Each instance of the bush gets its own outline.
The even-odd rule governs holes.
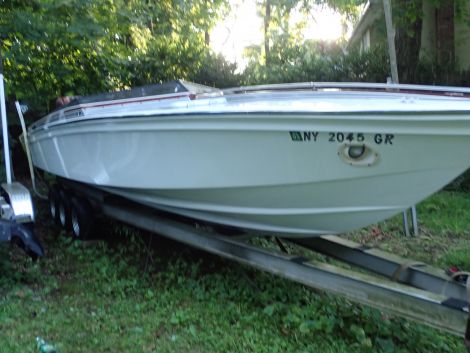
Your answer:
[[[243,76],[237,72],[237,67],[236,63],[230,63],[220,54],[215,54],[211,52],[206,54],[205,58],[201,67],[190,79],[191,80],[198,83],[219,88],[223,88],[239,86]]]
[[[291,47],[290,50],[284,50],[279,55],[271,54],[268,66],[261,63],[259,52],[252,51],[252,55],[249,59],[249,63],[245,71],[245,84],[251,84],[311,81],[324,82],[342,82],[347,81],[366,82],[386,82],[388,74],[388,59],[387,52],[384,47],[378,46],[368,51],[362,52],[355,50],[345,54],[338,45],[334,45],[323,42],[308,42],[303,45]]]

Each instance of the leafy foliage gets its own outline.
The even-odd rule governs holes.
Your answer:
[[[201,66],[197,72],[190,77],[191,80],[205,85],[221,88],[234,87],[239,85],[242,79],[243,75],[237,72],[237,64],[228,62],[221,54],[215,54],[211,52],[208,52],[205,57]]]
[[[159,82],[177,78],[185,78],[196,72],[201,66],[207,49],[204,43],[205,35],[218,18],[218,10],[226,6],[224,0],[197,0],[189,3],[176,0],[154,1],[92,0],[24,1],[6,0],[0,6],[0,32],[5,34],[0,48],[5,55],[5,75],[9,91],[15,93],[19,99],[26,99],[42,113],[53,108],[53,98],[67,94],[80,95],[141,84]]]
[[[269,65],[264,65],[259,58],[259,52],[252,52],[249,64],[245,70],[245,83],[250,84],[269,82],[274,83],[308,81],[331,81],[335,82],[346,81],[385,82],[388,75],[388,66],[383,64],[389,60],[385,48],[378,46],[369,51],[364,52],[354,51],[345,54],[338,45],[321,42],[307,42],[302,45],[295,45],[291,47],[276,46],[277,55],[272,54],[272,60]]]

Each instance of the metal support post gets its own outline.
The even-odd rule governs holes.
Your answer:
[[[415,236],[419,235],[419,231],[418,224],[417,215],[416,206],[412,206],[411,209],[412,224],[413,230],[413,235]]]
[[[392,82],[396,84],[399,83],[398,74],[396,52],[394,38],[395,40],[395,30],[393,26],[391,5],[389,0],[383,0],[384,13],[385,17],[389,54],[391,73]]]
[[[408,217],[408,209],[403,212],[403,225],[405,236],[410,236],[409,228]]]
[[[6,110],[5,95],[4,86],[3,65],[0,51],[0,111],[2,127],[3,140],[4,156],[4,160],[6,172],[7,183],[11,183],[12,181],[11,171],[9,143],[8,134],[8,130],[6,114]]]

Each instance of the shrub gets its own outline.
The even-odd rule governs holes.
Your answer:
[[[201,67],[189,80],[202,84],[219,88],[223,88],[232,87],[240,85],[242,75],[237,72],[237,64],[229,62],[220,54],[216,54],[211,52],[206,54],[205,58]]]

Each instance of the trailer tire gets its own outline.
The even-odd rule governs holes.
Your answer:
[[[53,185],[49,190],[48,197],[49,209],[49,213],[53,221],[56,225],[60,225],[59,216],[59,190],[57,186]]]
[[[71,228],[71,211],[70,196],[68,192],[60,188],[59,193],[58,212],[59,224],[66,230],[70,230]]]
[[[90,238],[90,237],[94,222],[94,218],[92,209],[87,200],[82,198],[73,197],[71,201],[71,226],[72,234],[75,239],[85,240]]]

